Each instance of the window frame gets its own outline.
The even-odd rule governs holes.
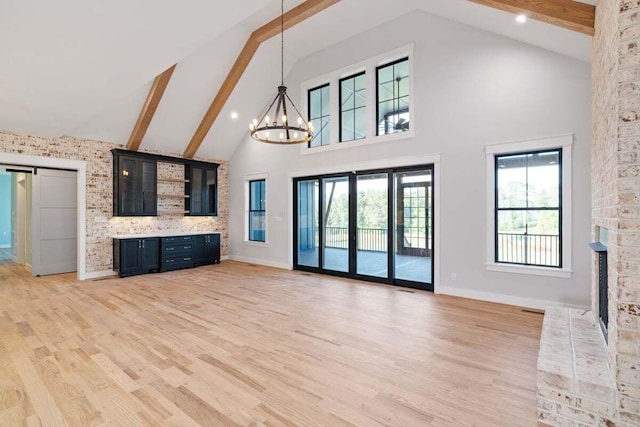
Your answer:
[[[263,243],[266,242],[266,221],[265,221],[263,229],[264,238],[260,240],[253,239],[252,231],[256,231],[252,227],[252,214],[257,213],[263,213],[263,218],[266,220],[266,179],[254,179],[249,181],[249,203],[248,218],[247,218],[249,226],[248,235],[248,241],[255,242],[259,242]],[[252,209],[253,191],[253,183],[263,183],[262,187],[260,191],[260,204],[263,205],[264,203],[264,209]]]
[[[572,171],[572,148],[574,137],[573,133],[557,136],[485,145],[486,162],[487,192],[486,233],[486,269],[491,271],[555,277],[568,279],[572,277]],[[496,262],[496,235],[497,230],[495,214],[496,210],[497,195],[495,163],[496,156],[541,151],[548,151],[560,148],[561,153],[560,204],[562,208],[560,221],[561,235],[561,267],[554,267]]]
[[[367,138],[366,120],[367,108],[368,104],[367,102],[368,98],[367,94],[368,90],[366,78],[367,74],[366,69],[348,76],[340,78],[338,81],[338,89],[339,93],[338,98],[338,104],[339,136],[338,143],[356,141]],[[343,134],[343,114],[345,110],[343,110],[342,99],[343,91],[342,87],[344,81],[357,78],[364,75],[365,79],[365,105],[362,107],[355,107],[355,100],[354,103],[354,108],[345,111],[348,112],[352,112],[354,116],[354,129],[355,127],[355,112],[360,109],[365,109],[365,136],[361,138],[355,138],[355,128],[354,131],[354,138],[352,139],[345,140]],[[355,94],[355,87],[354,92]]]
[[[375,136],[383,136],[401,134],[410,131],[412,126],[410,121],[409,129],[405,131],[386,133],[381,135],[379,127],[381,117],[380,116],[380,109],[379,78],[379,71],[384,68],[398,64],[406,61],[409,69],[409,76],[407,77],[409,80],[409,93],[407,96],[409,99],[409,106],[406,112],[408,112],[411,118],[412,110],[411,102],[412,96],[412,92],[411,75],[412,73],[410,59],[407,55],[406,57],[382,64],[375,67],[375,94],[376,92],[375,101],[376,108],[375,123],[376,123],[375,132]],[[385,120],[391,113],[395,113],[399,114],[405,111],[400,110],[385,113]],[[400,100],[401,97],[396,98],[395,95],[390,101]]]
[[[562,237],[563,233],[562,220],[563,216],[562,203],[562,186],[563,182],[562,175],[562,170],[563,148],[555,148],[531,151],[494,154],[494,194],[495,198],[494,207],[494,218],[495,222],[494,239],[495,244],[494,253],[494,263],[499,264],[516,265],[538,267],[545,267],[558,269],[562,269],[563,263],[562,255],[563,251],[563,244]],[[498,251],[499,245],[498,241],[499,229],[499,213],[507,211],[522,211],[526,212],[533,211],[557,211],[559,219],[558,228],[559,247],[558,256],[559,265],[557,266],[525,262],[517,262],[499,261]],[[501,208],[499,205],[499,190],[498,186],[499,160],[501,158],[519,155],[526,156],[538,154],[553,153],[558,152],[558,172],[559,176],[558,187],[558,207],[530,207],[528,196],[527,198],[526,207]],[[526,186],[529,186],[528,172],[527,177]]]
[[[249,175],[243,176],[244,186],[244,200],[245,206],[243,218],[243,230],[244,228],[242,244],[249,246],[268,247],[269,245],[268,234],[269,214],[267,189],[269,181],[269,173],[258,173]],[[251,191],[251,187],[250,183],[253,181],[259,181],[264,179],[265,197],[264,226],[265,240],[263,241],[250,240],[250,231]]]
[[[307,144],[301,144],[300,155],[311,155],[336,150],[356,148],[374,144],[401,141],[414,138],[419,124],[411,124],[410,130],[384,135],[377,135],[376,111],[375,102],[376,91],[375,86],[375,73],[376,67],[386,65],[400,59],[409,58],[409,111],[415,112],[414,102],[416,90],[414,82],[414,42],[394,49],[353,64],[321,75],[302,82],[300,86],[300,94],[301,104],[305,109],[302,114],[309,118],[308,91],[330,82],[330,96],[332,100],[339,100],[339,89],[338,81],[343,78],[352,76],[365,70],[366,94],[366,124],[365,129],[366,137],[361,139],[340,142],[340,119],[334,119],[340,116],[339,102],[330,102],[330,145],[311,147]]]
[[[328,82],[314,87],[307,90],[307,113],[308,121],[311,122],[315,119],[320,119],[321,123],[324,117],[328,117],[329,135],[329,139],[326,144],[322,138],[322,127],[316,130],[320,133],[315,133],[316,129],[314,129],[314,134],[312,139],[307,143],[307,147],[311,149],[327,146],[331,144],[332,133],[331,124],[332,123],[331,116],[331,98],[332,100],[331,91],[332,87],[331,82]],[[315,118],[311,118],[311,93],[317,90],[321,90],[326,87],[330,88],[329,89],[329,98],[328,102],[329,106],[329,114],[326,116],[322,115],[322,108],[324,104],[324,100],[321,92],[320,116]],[[319,135],[321,138],[320,145],[314,146],[311,145],[312,143]]]

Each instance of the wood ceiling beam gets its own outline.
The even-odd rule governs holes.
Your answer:
[[[567,29],[579,32],[592,36],[594,35],[595,15],[595,6],[571,0],[467,0],[469,1],[516,14],[525,14],[530,18],[558,26]]]
[[[129,140],[126,146],[127,150],[137,151],[141,144],[162,97],[175,69],[177,64],[173,65],[155,78],[145,102],[130,136]]]
[[[262,43],[279,34],[281,30],[281,17],[279,16],[252,32],[204,116],[183,154],[184,158],[193,158],[243,74],[261,43]],[[341,0],[307,0],[284,14],[284,30],[289,29],[340,1]]]

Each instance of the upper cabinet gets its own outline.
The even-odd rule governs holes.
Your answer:
[[[113,208],[114,216],[155,216],[160,214],[206,216],[217,215],[217,172],[218,164],[199,161],[124,150],[113,149]],[[159,162],[179,165],[184,168],[184,178],[158,179],[158,166]],[[165,189],[162,194],[158,194],[158,181],[176,183],[178,191],[180,183],[184,185],[184,195],[169,193]],[[166,210],[167,200],[175,200],[179,198],[185,199],[183,210],[181,201],[170,210]],[[163,200],[162,212],[158,210],[158,199]]]
[[[186,165],[185,175],[189,182],[187,185],[190,198],[187,199],[186,206],[190,216],[208,216],[217,215],[217,165],[212,164],[211,167],[205,167],[190,165]]]
[[[114,156],[114,216],[155,216],[157,213],[157,161],[151,160],[127,156]]]

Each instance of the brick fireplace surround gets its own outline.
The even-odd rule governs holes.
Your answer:
[[[593,41],[592,66],[592,241],[597,241],[602,229],[608,229],[608,344],[601,333],[597,318],[599,306],[597,275],[597,254],[593,253],[592,288],[592,311],[549,309],[545,315],[538,366],[538,418],[541,425],[582,427],[591,426],[608,426],[625,427],[640,426],[640,0],[598,0],[596,11],[596,31]]]

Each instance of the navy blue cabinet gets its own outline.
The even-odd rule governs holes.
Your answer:
[[[161,272],[219,263],[221,256],[219,233],[206,234],[120,239],[114,238],[113,254],[114,270],[122,277],[159,271]]]
[[[153,272],[159,270],[159,238],[148,238],[114,239],[113,255],[114,269],[122,277]]]

